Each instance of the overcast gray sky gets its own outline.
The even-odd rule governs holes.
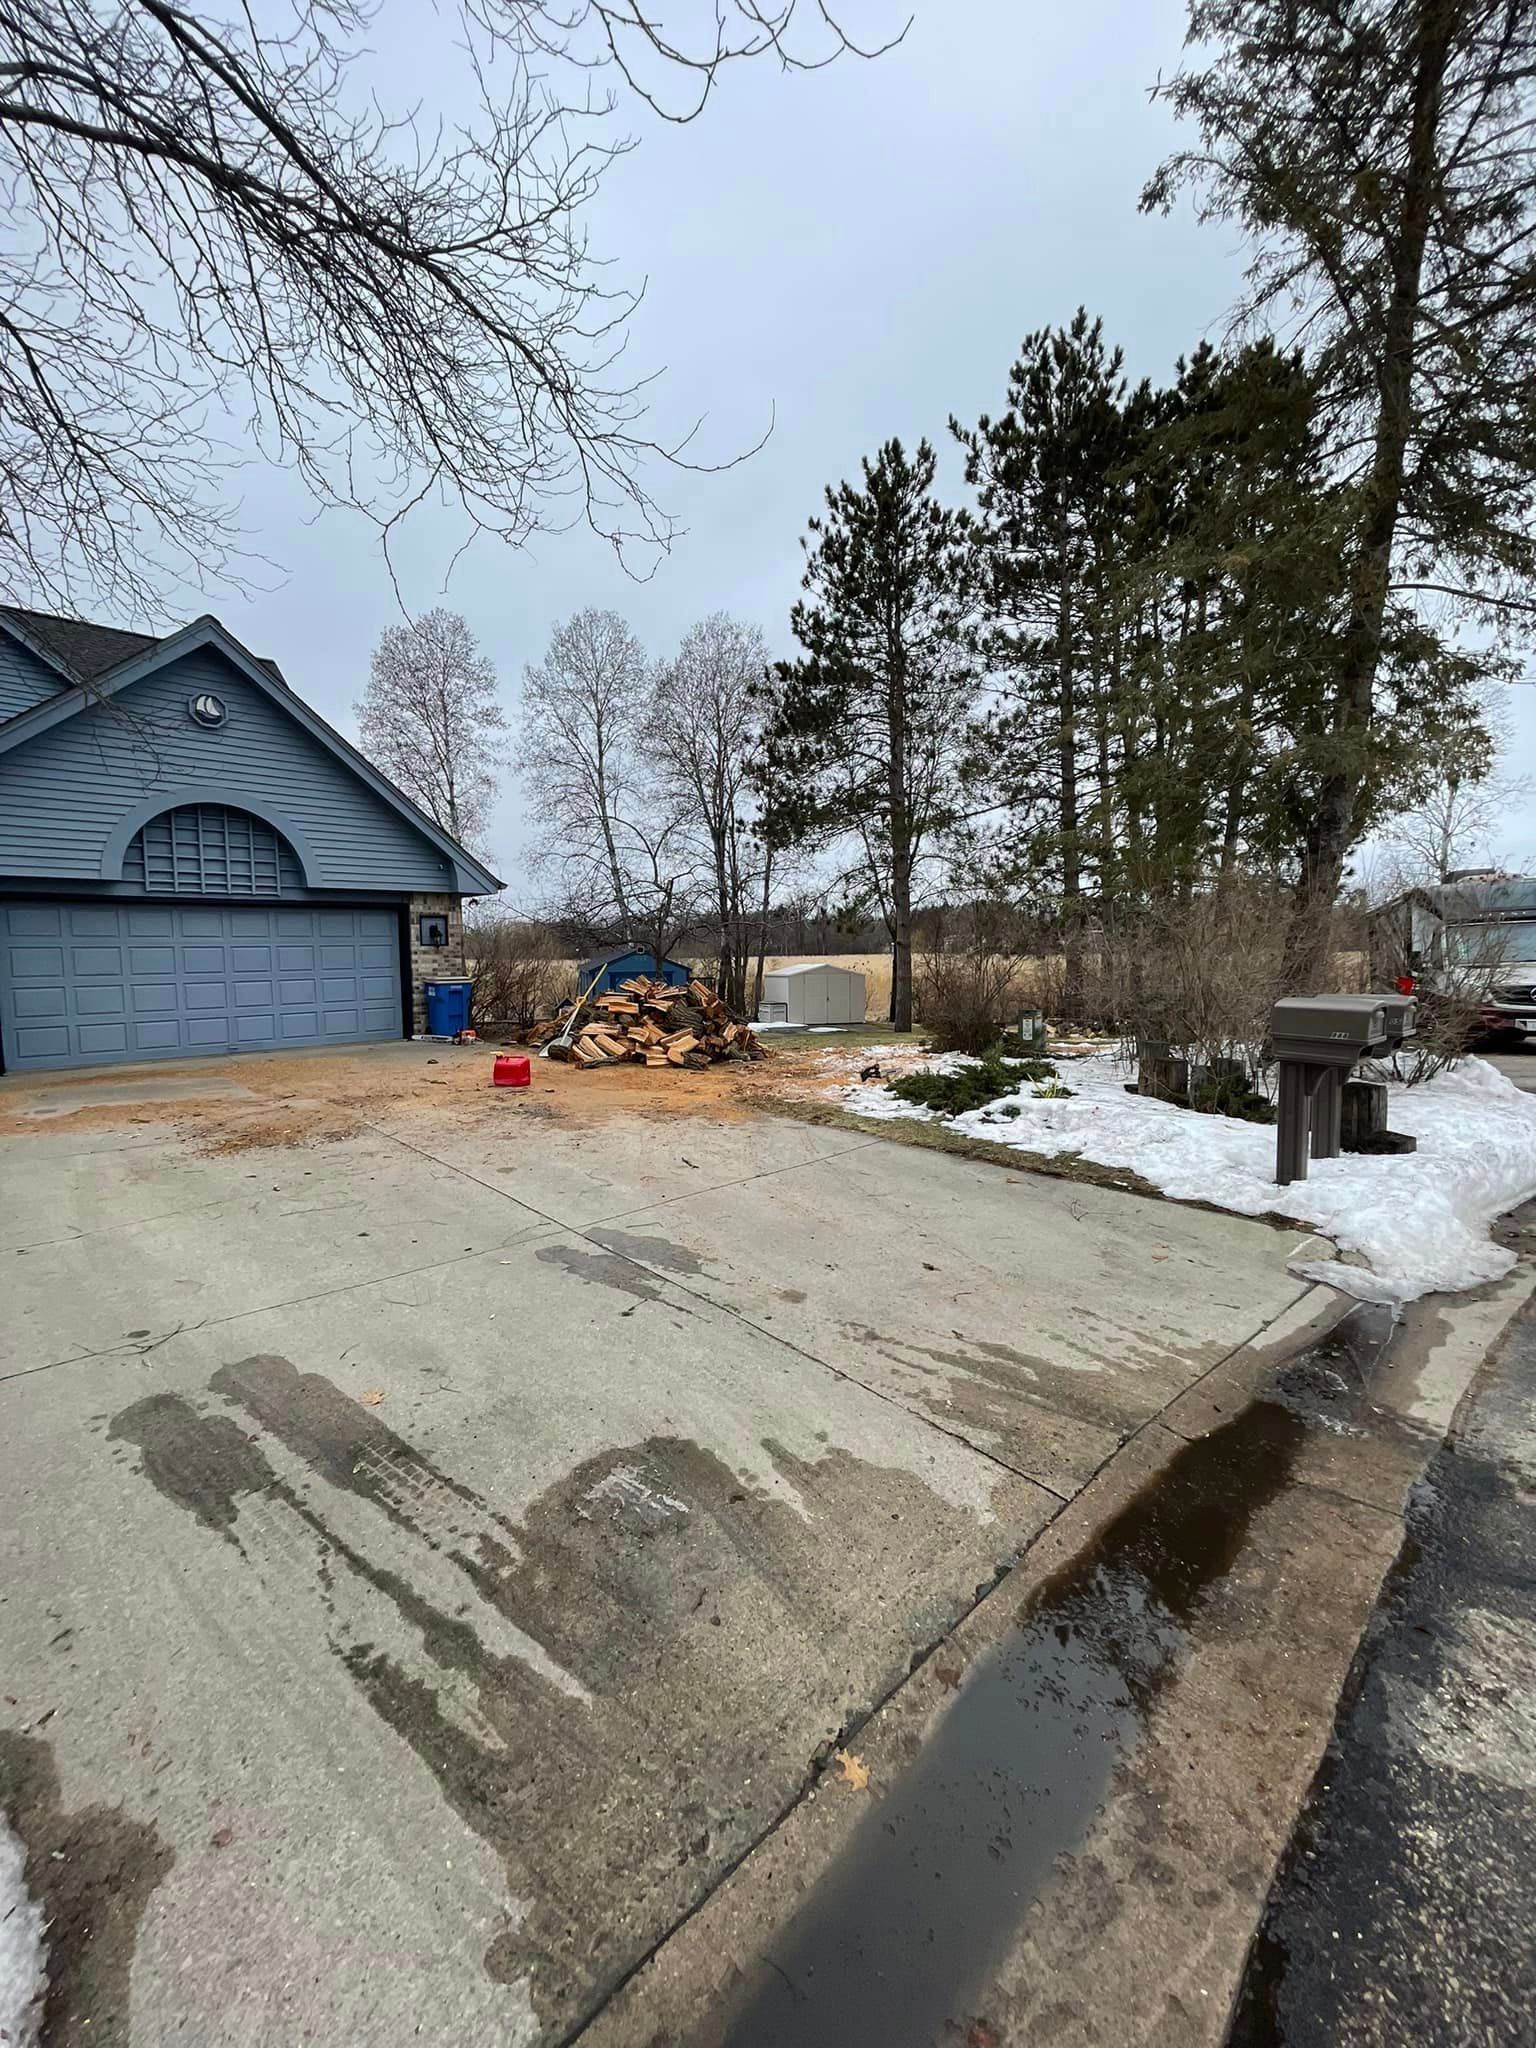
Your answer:
[[[720,607],[757,622],[781,650],[799,575],[799,537],[823,492],[887,436],[934,439],[952,485],[959,476],[945,421],[1002,408],[1007,369],[1026,331],[1067,320],[1080,302],[1103,317],[1133,376],[1167,377],[1178,355],[1221,330],[1239,280],[1241,249],[1229,231],[1137,215],[1139,186],[1171,142],[1173,125],[1146,89],[1179,59],[1184,8],[1174,0],[921,0],[906,42],[871,64],[847,59],[818,74],[785,76],[765,62],[737,68],[693,126],[668,128],[637,106],[625,116],[641,146],[611,169],[587,221],[594,253],[611,260],[614,280],[647,289],[628,347],[633,370],[661,369],[652,414],[660,438],[705,412],[697,453],[725,459],[774,429],[762,452],[721,476],[655,472],[652,493],[687,529],[648,583],[631,582],[602,543],[580,530],[515,551],[484,541],[442,580],[463,528],[451,512],[422,511],[395,552],[406,604],[415,611],[443,601],[461,612],[498,665],[511,718],[520,720],[522,665],[540,657],[553,623],[585,604],[620,609],[652,653],[666,654],[693,620]],[[401,615],[373,532],[360,520],[335,513],[318,522],[293,478],[254,468],[243,481],[244,518],[254,543],[283,567],[278,587],[214,606],[254,651],[278,658],[297,689],[349,734],[373,643]],[[382,94],[398,104],[443,91],[454,74],[443,19],[411,0],[394,0],[374,69]],[[495,859],[515,898],[529,891],[525,851],[541,832],[509,781],[492,833]],[[841,18],[869,36],[900,22],[902,0],[845,0]],[[1511,820],[1503,857],[1528,860],[1536,846],[1536,807]],[[1517,748],[1536,760],[1536,690],[1516,691]]]

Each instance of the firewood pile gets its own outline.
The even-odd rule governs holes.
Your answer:
[[[701,1069],[721,1060],[762,1059],[767,1053],[747,1023],[736,1016],[706,985],[694,979],[683,988],[641,976],[625,980],[616,991],[603,993],[574,1006],[567,1003],[556,1017],[530,1034],[529,1043],[548,1047],[548,1055],[587,1068],[628,1061],[659,1068]]]

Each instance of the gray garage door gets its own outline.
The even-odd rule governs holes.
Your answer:
[[[398,1037],[402,1031],[397,914],[393,910],[356,906],[219,907],[205,903],[76,903],[0,900],[0,1022],[6,1065],[11,1071],[128,1062],[167,1057]]]

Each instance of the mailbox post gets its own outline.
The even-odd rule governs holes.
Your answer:
[[[1272,1009],[1270,1037],[1279,1068],[1276,1180],[1282,1186],[1307,1178],[1309,1156],[1328,1158],[1339,1156],[1343,1079],[1358,1058],[1400,1042],[1413,1028],[1413,999],[1342,995],[1281,998]],[[1388,1023],[1388,1004],[1393,1006],[1392,1024]]]

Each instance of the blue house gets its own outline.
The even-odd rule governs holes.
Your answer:
[[[628,947],[602,954],[581,963],[578,970],[578,987],[583,993],[601,971],[602,976],[593,993],[617,991],[624,980],[638,976],[651,979],[660,979],[670,986],[685,986],[692,976],[687,966],[670,958],[662,962],[659,975],[652,955],[643,949]]]
[[[464,975],[462,899],[496,892],[499,880],[412,803],[292,691],[276,664],[257,658],[211,616],[161,638],[0,606],[0,1065],[13,1072],[390,1038],[425,1029],[423,982]]]

